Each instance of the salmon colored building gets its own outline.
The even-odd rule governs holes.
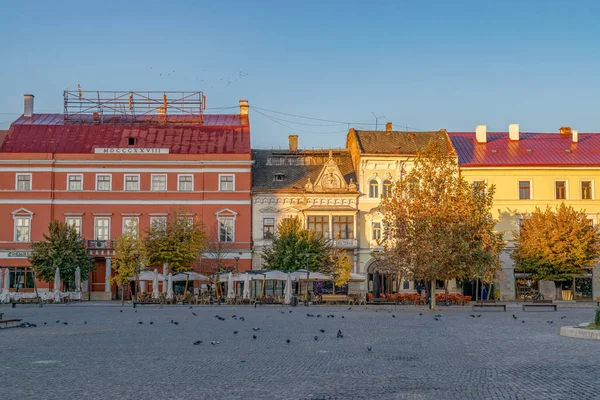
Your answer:
[[[155,220],[164,220],[170,213],[183,208],[205,226],[213,247],[228,248],[228,258],[220,262],[242,271],[251,268],[251,168],[250,131],[247,100],[240,101],[239,114],[203,114],[204,97],[181,94],[161,93],[158,101],[145,94],[141,96],[132,92],[111,93],[107,98],[115,98],[115,105],[86,100],[86,93],[65,93],[65,114],[37,114],[33,112],[33,95],[25,95],[25,112],[10,127],[0,147],[0,229],[0,266],[18,267],[11,270],[11,290],[33,291],[31,274],[18,274],[29,269],[30,242],[42,240],[51,220],[64,221],[74,226],[81,232],[95,261],[95,270],[84,283],[84,298],[99,299],[115,299],[118,290],[107,281],[114,272],[111,268],[111,259],[114,255],[114,241],[129,227],[137,225],[142,232]],[[203,256],[200,271],[209,268],[211,256],[211,249]],[[38,290],[49,290],[49,283],[36,282]]]

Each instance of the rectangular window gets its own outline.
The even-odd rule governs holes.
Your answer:
[[[110,234],[110,218],[106,218],[95,218],[95,240],[102,240],[106,241],[109,240]]]
[[[558,200],[565,200],[566,198],[566,181],[555,181],[555,198]]]
[[[234,241],[234,218],[219,218],[218,222],[219,230],[219,238],[220,242],[226,243]]]
[[[381,222],[373,222],[372,227],[372,240],[377,241],[381,240],[382,229],[381,228]]]
[[[82,191],[82,188],[83,176],[78,174],[76,175],[68,175],[68,181],[67,190],[70,191]]]
[[[125,181],[124,190],[127,191],[139,191],[139,175],[125,175]]]
[[[329,216],[308,216],[307,223],[308,221],[308,229],[313,231],[325,238],[329,238]]]
[[[167,175],[152,175],[151,178],[151,190],[154,191],[166,191],[167,189]]]
[[[193,191],[193,176],[191,175],[179,175],[178,178],[178,190],[181,191]]]
[[[592,181],[581,181],[581,199],[584,200],[591,200],[592,198]]]
[[[234,175],[219,175],[219,190],[222,191],[234,191]]]
[[[122,232],[124,234],[129,234],[135,237],[137,237],[139,232],[139,219],[136,217],[123,217],[123,221]]]
[[[523,200],[526,199],[531,199],[531,182],[529,181],[519,181],[519,199]]]
[[[333,216],[333,235],[335,239],[353,239],[354,237],[353,233],[354,221],[353,222],[354,216]]]
[[[15,242],[30,242],[30,231],[31,217],[15,217]]]
[[[96,190],[99,191],[110,191],[111,189],[111,175],[96,175]]]
[[[275,219],[273,218],[263,218],[263,239],[272,239],[274,234],[275,228]]]
[[[81,232],[82,218],[80,217],[67,217],[65,220],[66,225],[74,228],[81,237]]]
[[[32,269],[28,268],[18,268],[11,267],[9,270],[9,288],[16,289],[32,289],[35,287],[34,282],[33,273]]]
[[[167,221],[167,217],[165,216],[161,216],[157,217],[151,217],[150,220],[150,224],[153,229],[157,229],[163,231],[167,230],[166,229]]]
[[[32,177],[31,174],[17,174],[16,179],[16,190],[19,191],[30,191],[31,189],[31,181]]]

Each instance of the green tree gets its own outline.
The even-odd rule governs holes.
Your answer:
[[[32,254],[29,260],[38,278],[46,282],[50,282],[54,281],[55,271],[58,266],[62,281],[68,281],[74,279],[76,267],[80,268],[82,279],[85,279],[93,269],[93,259],[89,254],[84,241],[75,228],[60,221],[52,220],[48,227],[48,233],[43,235],[45,240],[32,243]]]
[[[307,264],[306,254],[309,254],[308,261],[308,270],[313,271],[320,270],[327,267],[331,246],[328,240],[322,237],[315,232],[302,228],[302,222],[296,217],[283,219],[279,224],[277,233],[273,237],[272,246],[263,251],[263,257],[266,268],[288,272],[306,268]]]
[[[111,279],[111,283],[115,285],[122,285],[128,283],[128,278],[134,277],[137,269],[145,259],[145,254],[142,241],[138,235],[131,233],[126,233],[116,240],[115,245],[115,254],[112,259],[112,267],[115,271],[115,275]],[[138,258],[134,257],[138,253]]]
[[[512,252],[511,256],[515,261],[515,266],[517,271],[531,274],[536,279],[557,282],[571,281],[573,276],[588,273],[593,267],[600,253],[598,230],[588,219],[584,210],[578,211],[573,208],[562,203],[553,210],[549,207],[544,210],[537,208],[525,219],[521,223],[519,231],[514,233],[517,248]],[[561,285],[557,285],[557,295],[560,296]]]
[[[334,279],[334,284],[339,287],[348,283],[350,279],[350,274],[353,267],[350,258],[345,250],[337,248],[333,248],[330,253],[328,259],[328,263],[322,272],[332,275]]]
[[[205,232],[201,224],[185,210],[179,210],[176,212],[172,212],[167,219],[166,224],[156,221],[149,227],[143,240],[143,247],[145,248],[146,258],[149,265],[152,265],[168,263],[170,269],[175,272],[183,272],[192,270],[193,266],[203,253],[207,246],[207,240]]]
[[[429,281],[429,288],[435,288],[435,281],[476,277],[483,266],[489,273],[499,271],[499,254],[504,244],[501,235],[494,232],[495,221],[491,213],[495,186],[488,187],[483,183],[473,186],[458,174],[457,160],[454,154],[445,153],[431,142],[425,150],[418,152],[411,170],[402,172],[402,178],[394,184],[391,194],[382,199],[384,214],[385,233],[382,260],[393,260],[390,267],[405,270],[415,279]],[[431,307],[435,309],[435,296],[431,295]]]

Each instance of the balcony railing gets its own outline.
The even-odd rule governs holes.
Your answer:
[[[110,240],[88,240],[87,243],[87,247],[90,249],[113,249],[114,247],[114,241]]]

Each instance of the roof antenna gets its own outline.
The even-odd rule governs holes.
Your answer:
[[[373,115],[376,121],[376,129],[375,129],[377,132],[378,128],[378,120],[382,118],[385,118],[385,116],[379,116],[378,118],[374,112],[371,112]]]

